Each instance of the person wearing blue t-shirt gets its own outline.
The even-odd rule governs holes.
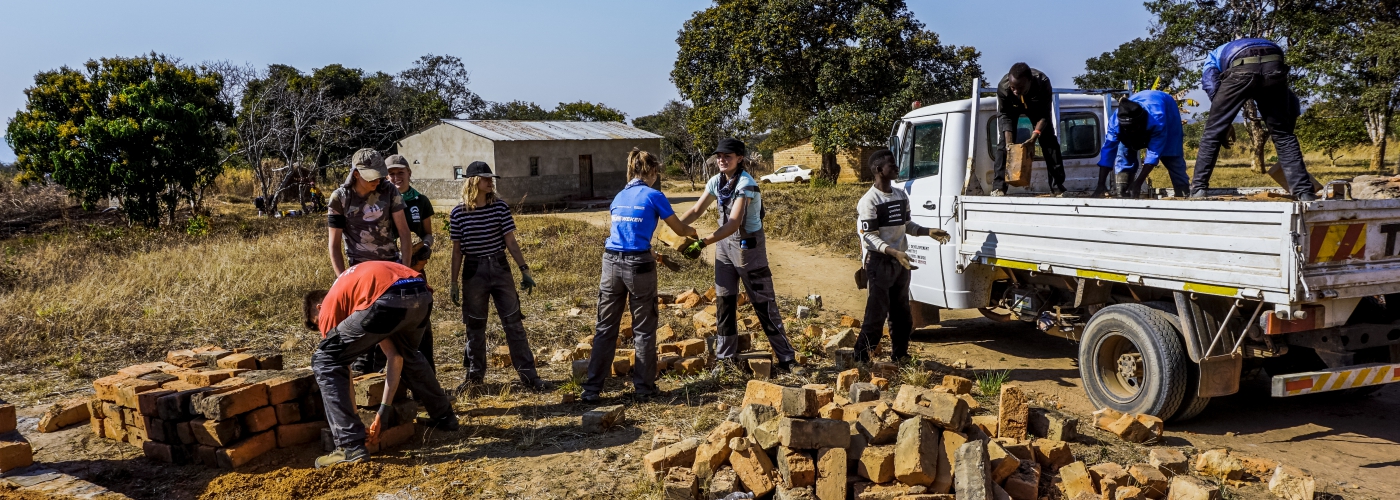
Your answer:
[[[1277,152],[1279,167],[1293,196],[1300,201],[1312,201],[1317,199],[1312,179],[1306,170],[1299,143],[1294,131],[1301,109],[1299,99],[1289,86],[1289,67],[1285,61],[1283,49],[1271,40],[1256,38],[1243,38],[1226,43],[1210,53],[1203,67],[1202,86],[1211,100],[1210,110],[1201,140],[1191,186],[1191,198],[1204,197],[1221,146],[1228,134],[1237,115],[1246,102],[1253,101],[1268,128]]]
[[[657,302],[657,268],[651,244],[658,220],[662,220],[678,235],[698,238],[696,231],[679,220],[664,193],[649,186],[657,183],[660,177],[659,161],[647,152],[635,148],[629,153],[627,161],[630,181],[615,197],[610,206],[611,232],[605,243],[597,309],[598,314],[586,378],[583,384],[582,400],[590,403],[599,401],[606,380],[611,373],[623,310],[630,300],[634,346],[636,359],[632,372],[634,393],[639,396],[650,397],[660,393],[655,383],[658,354],[655,333],[658,325]]]
[[[1101,168],[1099,182],[1093,196],[1097,197],[1105,194],[1107,173],[1111,170],[1116,173],[1117,196],[1125,198],[1137,198],[1143,182],[1159,163],[1167,169],[1176,197],[1187,196],[1188,180],[1183,152],[1183,128],[1177,103],[1171,95],[1157,90],[1142,90],[1122,100],[1110,120],[1098,164]],[[1139,152],[1146,150],[1145,153],[1139,173]]]
[[[783,321],[777,305],[771,272],[766,255],[766,241],[762,226],[762,197],[757,181],[745,170],[746,145],[737,139],[728,138],[720,140],[714,154],[720,172],[711,178],[699,200],[679,218],[687,225],[697,219],[715,201],[719,202],[720,227],[712,234],[695,243],[697,247],[715,245],[715,273],[717,336],[715,351],[719,362],[718,370],[738,368],[737,313],[739,286],[742,282],[771,347],[778,360],[776,367],[779,372],[797,372],[795,352],[786,336]]]

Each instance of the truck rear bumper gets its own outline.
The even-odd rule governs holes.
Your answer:
[[[1400,382],[1400,363],[1376,363],[1323,370],[1273,376],[1272,381],[1272,397],[1284,397],[1340,390]]]

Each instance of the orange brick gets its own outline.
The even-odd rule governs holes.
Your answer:
[[[191,432],[196,441],[204,446],[223,447],[235,442],[242,434],[238,420],[227,420],[221,421],[198,419],[190,422]]]
[[[384,450],[390,449],[405,443],[412,439],[415,433],[415,427],[413,423],[407,423],[386,429],[380,432],[378,446],[369,446],[367,442],[368,451],[372,454]]]
[[[106,438],[105,429],[105,419],[94,417],[90,419],[90,427],[96,438]]]
[[[30,466],[33,462],[33,451],[29,443],[17,433],[0,435],[0,472],[5,472],[10,470]]]
[[[288,447],[313,442],[319,439],[321,430],[327,427],[327,422],[323,421],[315,421],[303,423],[280,425],[275,428],[278,447]]]
[[[273,406],[276,413],[278,423],[282,425],[292,424],[298,422],[302,419],[300,409],[300,405],[296,403],[281,403]]]
[[[175,391],[183,391],[192,389],[196,389],[202,387],[186,382],[182,379],[176,378],[178,379],[161,384],[160,388]]]
[[[210,370],[188,373],[182,373],[179,377],[185,382],[200,387],[206,387],[220,382],[236,375],[240,371],[233,369],[221,369],[217,370]]]
[[[176,425],[177,437],[180,442],[187,445],[197,443],[191,423],[187,421],[185,422],[180,422]]]
[[[308,393],[315,385],[314,376],[309,370],[268,380],[264,382],[267,386],[270,404],[279,404],[297,399]]]
[[[120,417],[103,418],[104,429],[103,434],[107,439],[119,441],[126,441],[126,428],[123,424]]]
[[[257,352],[251,354],[257,359],[257,369],[262,370],[283,370],[283,359],[282,354],[273,352]]]
[[[244,414],[242,417],[244,423],[249,433],[256,433],[273,428],[278,424],[277,415],[275,409],[269,405]]]
[[[105,401],[115,402],[117,397],[118,384],[123,381],[132,377],[122,375],[112,375],[96,379],[93,383],[96,398]]]
[[[152,417],[142,417],[144,421],[144,427],[147,436],[150,440],[155,441],[173,444],[179,444],[180,442],[177,428],[179,424]]]
[[[175,390],[163,389],[156,389],[143,392],[137,395],[137,404],[133,407],[142,415],[155,417],[159,415],[158,402],[159,398],[167,395],[174,394]]]
[[[117,393],[115,401],[118,405],[129,408],[136,408],[139,406],[138,395],[143,392],[158,389],[160,384],[156,382],[137,378],[129,378],[117,383]]]
[[[148,374],[162,371],[172,365],[161,361],[133,365],[122,369],[116,373],[130,377],[139,377]]]
[[[224,468],[236,468],[277,447],[277,441],[275,432],[264,432],[252,436],[234,445],[218,450],[216,456],[218,466]]]
[[[244,353],[236,353],[224,357],[217,360],[217,366],[226,369],[246,369],[250,370],[257,369],[257,360],[254,356]]]
[[[191,368],[205,366],[205,363],[196,357],[196,353],[192,350],[181,350],[169,351],[166,358],[166,362],[172,365],[184,368]]]
[[[208,419],[217,420],[224,420],[253,410],[268,405],[267,386],[260,383],[245,386],[201,398],[197,401],[192,401],[193,410]]]
[[[149,441],[149,437],[144,429],[138,427],[130,426],[126,428],[126,442],[136,446],[142,446],[144,442]]]
[[[196,459],[198,463],[205,465],[208,467],[217,467],[217,457],[219,448],[202,445],[196,446]]]
[[[13,431],[17,426],[16,409],[13,405],[0,402],[0,434],[7,433]]]
[[[151,459],[167,463],[178,464],[182,464],[188,462],[185,453],[185,447],[179,444],[174,445],[162,443],[155,441],[147,441],[142,444],[144,455]]]

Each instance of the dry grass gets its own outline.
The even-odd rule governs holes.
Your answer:
[[[819,185],[815,184],[768,184],[763,187],[763,196],[766,212],[764,221],[765,231],[768,236],[828,249],[846,257],[853,258],[859,255],[859,243],[855,230],[857,204],[860,198],[870,187],[866,184]]]
[[[1218,164],[1212,173],[1211,187],[1280,187],[1270,176],[1253,172],[1247,162],[1241,163]],[[1339,179],[1349,179],[1362,175],[1379,175],[1370,169],[1367,163],[1356,163],[1340,164],[1336,167],[1329,166],[1325,163],[1308,162],[1307,170],[1323,184]],[[1153,186],[1170,188],[1171,184],[1166,169],[1158,168],[1151,173],[1150,178]],[[1193,162],[1188,161],[1187,176],[1193,173]]]

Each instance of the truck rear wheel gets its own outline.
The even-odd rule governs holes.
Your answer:
[[[1142,304],[1117,304],[1102,309],[1090,320],[1080,344],[1079,365],[1085,389],[1092,403],[1098,408],[1111,408],[1120,412],[1146,414],[1165,419],[1175,416],[1185,397],[1189,368],[1179,334],[1167,315]]]
[[[1192,363],[1186,363],[1186,387],[1182,402],[1177,411],[1168,421],[1184,421],[1198,416],[1208,405],[1211,398],[1198,396],[1199,384],[1199,368]],[[1167,319],[1177,325],[1176,333],[1180,333],[1179,317],[1174,303],[1166,301],[1148,301],[1141,304],[1156,310],[1167,316]]]

